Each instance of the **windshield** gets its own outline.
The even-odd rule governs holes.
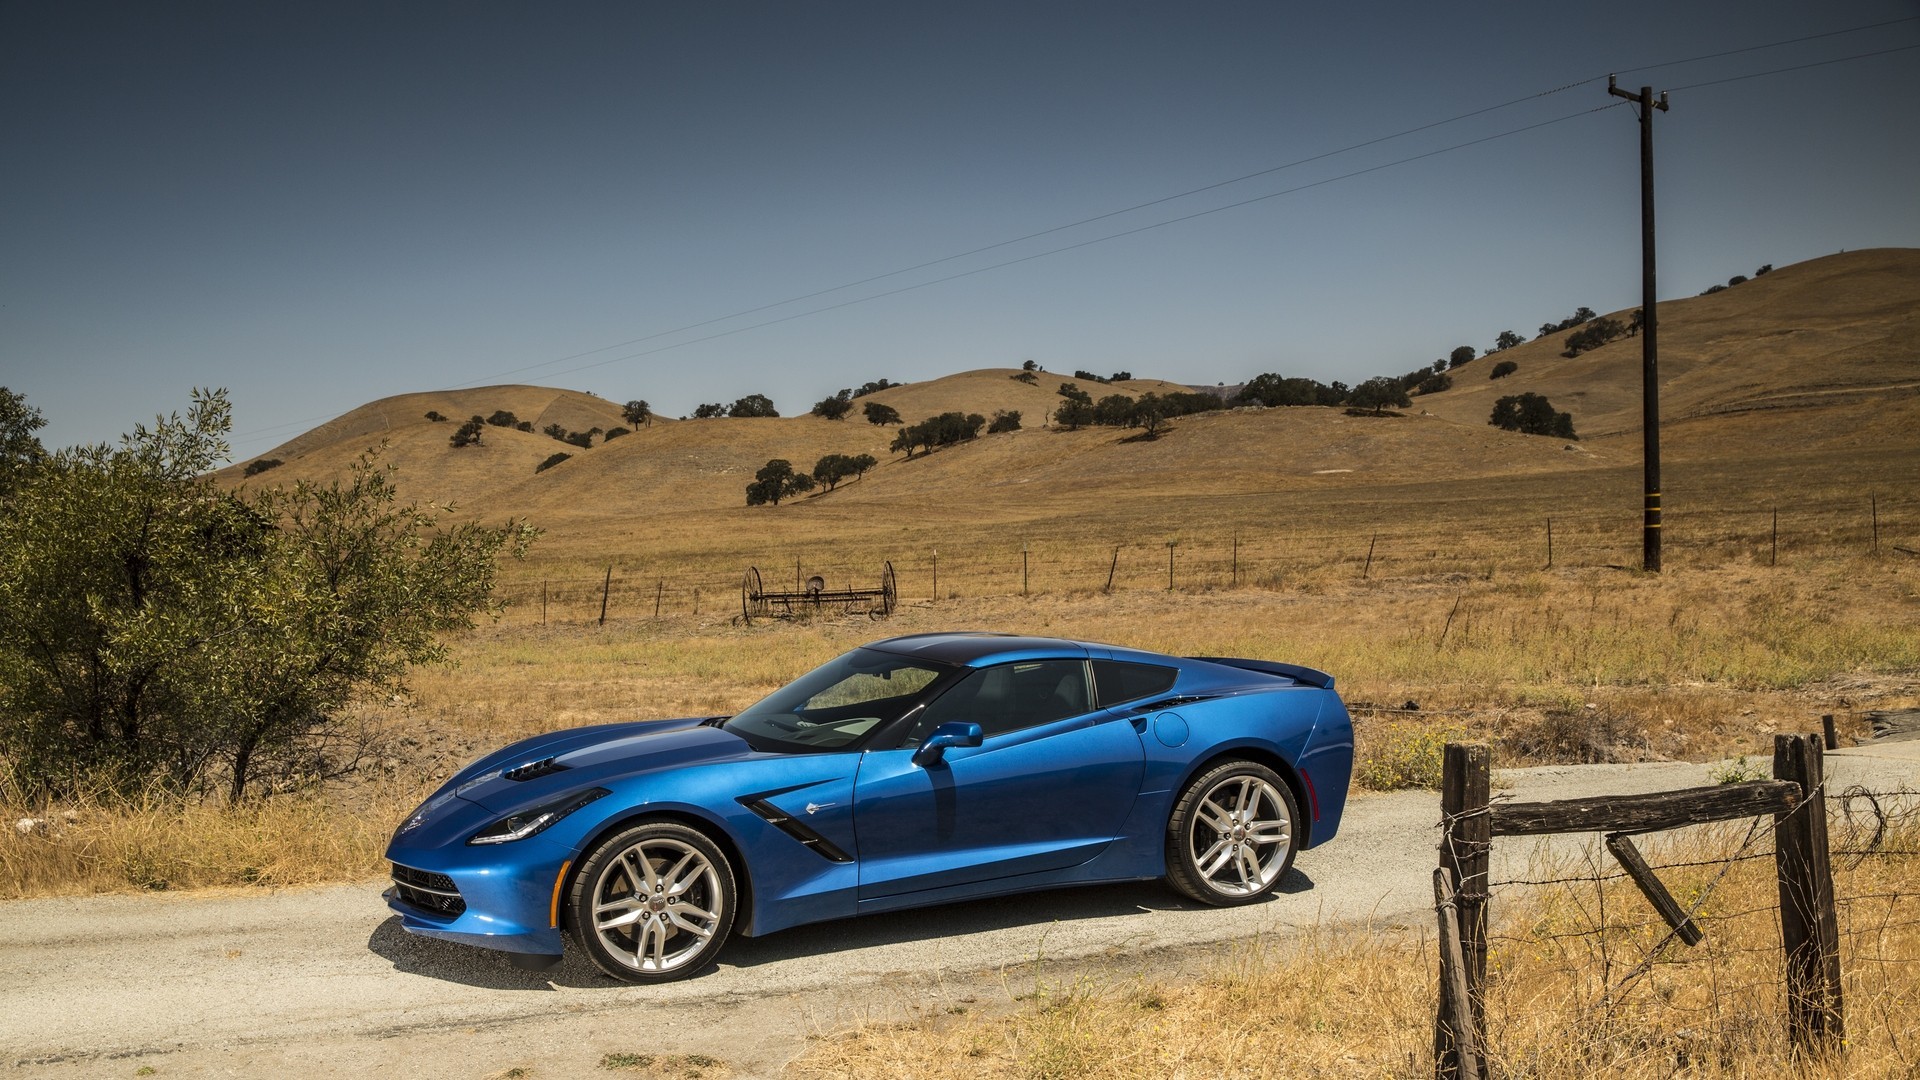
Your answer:
[[[954,668],[866,649],[856,649],[806,674],[725,722],[724,728],[744,738],[757,749],[779,752],[804,752],[845,748],[899,717],[924,698],[924,692]]]

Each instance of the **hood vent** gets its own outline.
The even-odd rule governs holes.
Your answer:
[[[558,762],[556,757],[549,757],[506,770],[501,774],[508,780],[519,782],[528,781],[554,773],[567,770],[569,767]]]

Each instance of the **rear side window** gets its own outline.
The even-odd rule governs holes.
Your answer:
[[[1165,693],[1173,687],[1178,674],[1177,669],[1158,665],[1096,659],[1091,662],[1099,707],[1109,707]]]

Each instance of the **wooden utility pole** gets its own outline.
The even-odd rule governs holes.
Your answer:
[[[1637,103],[1640,126],[1642,246],[1643,439],[1644,487],[1643,570],[1658,574],[1662,568],[1662,512],[1659,444],[1659,412],[1657,366],[1657,310],[1652,122],[1653,110],[1668,111],[1667,93],[1661,92],[1656,103],[1651,87],[1643,86],[1636,95],[1620,89],[1610,74],[1608,93]]]

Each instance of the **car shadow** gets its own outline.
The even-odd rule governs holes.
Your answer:
[[[1046,890],[881,913],[786,929],[762,938],[735,937],[725,945],[720,964],[729,968],[751,968],[793,959],[1033,925],[1148,914],[1157,911],[1200,911],[1208,907],[1178,895],[1160,881],[1145,881]],[[562,964],[542,971],[517,968],[506,954],[407,933],[396,916],[383,921],[369,938],[368,949],[388,960],[399,971],[486,989],[550,991],[558,987],[583,988],[627,986],[601,972],[569,941]],[[1255,904],[1271,903],[1275,896],[1300,894],[1313,889],[1313,880],[1296,866],[1290,869],[1273,893]]]

